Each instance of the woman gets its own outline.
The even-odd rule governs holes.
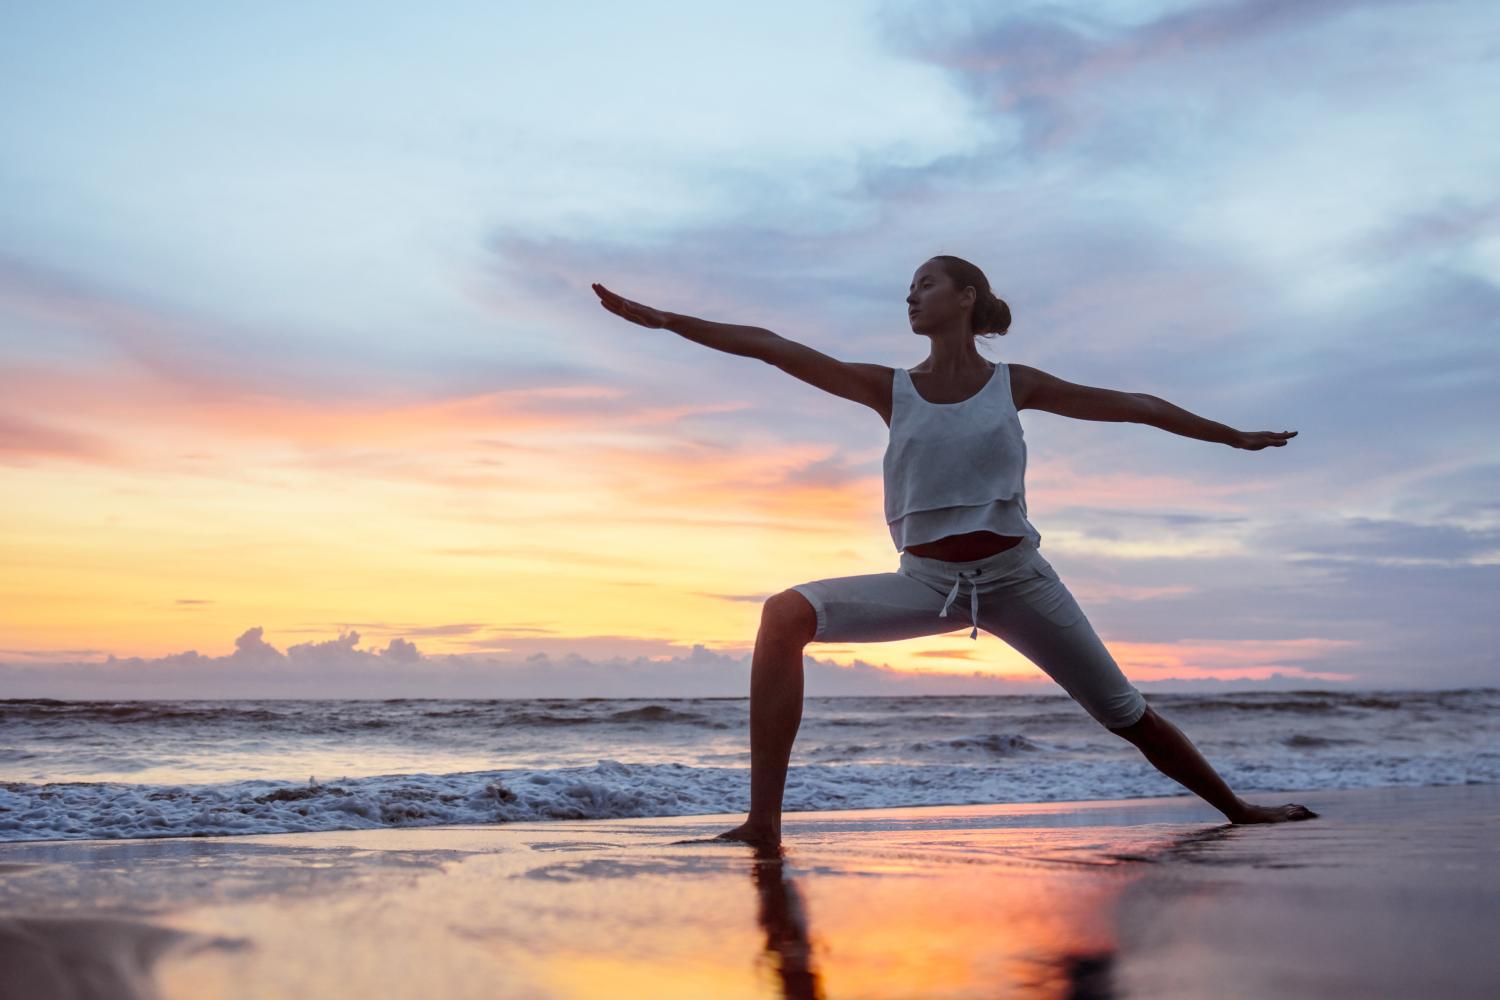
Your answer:
[[[781,806],[790,753],[802,717],[803,649],[810,642],[886,641],[943,633],[961,621],[999,636],[1051,676],[1100,723],[1138,748],[1154,766],[1213,805],[1235,824],[1309,819],[1317,815],[1301,805],[1258,806],[1239,799],[1181,731],[1149,707],[1128,681],[1038,547],[1040,536],[1027,520],[1024,493],[1025,448],[1017,412],[1030,407],[1080,419],[1145,423],[1181,435],[1249,450],[1283,446],[1296,432],[1242,432],[1193,414],[1154,396],[1075,385],[1026,365],[991,364],[976,351],[976,335],[1007,332],[1011,314],[977,266],[946,254],[928,260],[915,273],[907,298],[911,330],[931,340],[929,358],[910,370],[840,361],[762,328],[715,323],[651,308],[622,298],[599,284],[592,285],[604,308],[643,327],[665,328],[704,346],[765,361],[812,385],[875,410],[891,429],[884,462],[886,519],[901,557],[897,572],[821,580],[798,585],[766,600],[754,650],[751,680],[751,803],[747,821],[718,837],[764,845],[780,843]]]

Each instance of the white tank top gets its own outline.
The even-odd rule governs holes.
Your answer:
[[[923,399],[916,391],[907,369],[894,370],[890,438],[884,457],[885,515],[898,551],[911,545],[969,531],[992,530],[999,534],[1041,537],[1027,519],[1024,492],[1026,451],[1021,424],[1011,396],[1008,366],[998,362],[981,391],[958,403],[938,404]]]

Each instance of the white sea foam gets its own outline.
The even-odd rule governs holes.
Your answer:
[[[531,820],[664,816],[740,812],[748,806],[748,772],[742,768],[714,768],[601,760],[591,767],[538,771],[501,771],[377,776],[309,784],[247,781],[208,785],[164,786],[116,783],[10,784],[0,786],[0,840],[20,840],[253,834],[456,824],[489,824]],[[1141,761],[1038,761],[1019,766],[808,765],[791,768],[785,799],[786,810],[1076,800],[1181,794],[1182,789]],[[1239,791],[1312,789],[1500,782],[1500,753],[1486,752],[1461,760],[1386,755],[1353,763],[1341,756],[1301,763],[1286,759],[1223,764],[1220,770]]]
[[[749,802],[744,700],[705,699],[680,701],[115,703],[0,702],[0,840],[230,835],[455,824],[744,812]],[[1103,731],[1066,698],[809,699],[786,788],[786,810],[1100,799],[1181,794],[1182,789],[1150,767],[1131,746]],[[1190,732],[1232,786],[1241,792],[1500,782],[1500,692],[1488,691],[1151,697],[1151,702]]]

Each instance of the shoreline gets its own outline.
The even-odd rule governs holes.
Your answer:
[[[154,703],[14,706],[0,710],[7,741],[0,754],[0,842],[235,835],[728,813],[747,807],[748,757],[744,701],[578,699],[558,702],[269,702],[188,706]],[[1028,698],[807,699],[782,805],[788,811],[1173,797],[1184,790],[1061,694]],[[1316,693],[1190,697],[1167,715],[1192,738],[1230,787],[1246,792],[1500,782],[1500,693],[1425,693],[1401,699]]]
[[[0,955],[7,972],[0,996],[63,997],[71,976],[111,977],[116,996],[536,996],[1086,996],[1481,995],[1500,973],[1484,931],[1497,917],[1500,873],[1489,831],[1500,812],[1500,785],[1295,792],[1321,818],[1307,822],[1235,828],[1194,797],[845,810],[784,814],[781,857],[709,838],[743,818],[737,814],[237,836],[0,843]]]
[[[480,823],[396,823],[373,827],[353,827],[318,830],[256,831],[241,833],[173,833],[124,837],[53,837],[0,840],[0,850],[10,846],[65,844],[76,845],[100,845],[170,841],[240,841],[263,838],[304,837],[366,833],[391,833],[452,830],[497,831],[571,823],[617,823],[690,822],[721,818],[730,827],[744,820],[743,812],[707,812],[673,815],[590,817],[566,817]],[[1157,804],[1183,800],[1200,806],[1203,822],[1226,822],[1222,815],[1192,795],[1175,796],[1143,795],[1104,798],[972,803],[927,803],[887,806],[855,806],[809,810],[788,810],[783,813],[784,823],[788,818],[869,813],[881,815],[911,811],[932,810],[960,813],[964,810],[1016,810],[1018,815],[1032,815],[1026,811],[1039,807],[1046,814],[1058,810],[1086,810],[1096,807],[1127,807],[1133,804]],[[1384,785],[1326,789],[1254,790],[1244,793],[1249,800],[1268,804],[1297,801],[1297,797],[1407,789],[1481,787],[1500,787],[1500,782],[1469,782],[1440,785]],[[321,789],[338,784],[335,779],[315,786]],[[38,787],[74,784],[54,781]],[[284,782],[294,790],[304,787],[295,782]],[[407,775],[382,775],[375,778],[401,778]],[[91,785],[108,783],[84,782],[75,784]]]

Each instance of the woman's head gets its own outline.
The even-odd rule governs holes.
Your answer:
[[[924,331],[936,329],[968,313],[968,332],[974,335],[1005,335],[1012,319],[1008,305],[994,294],[984,273],[975,265],[961,258],[940,254],[925,262],[916,272],[907,298],[912,327]]]

